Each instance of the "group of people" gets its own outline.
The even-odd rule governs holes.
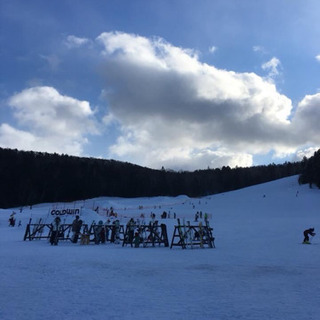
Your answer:
[[[98,225],[96,225],[94,229],[95,240],[95,244],[104,243],[108,240],[109,236],[109,228],[103,225],[103,221],[99,221]],[[51,224],[50,245],[58,245],[60,226],[61,228],[61,219],[58,215]],[[83,222],[77,214],[72,224],[71,229],[73,233],[71,240],[73,243],[77,243],[80,235],[81,229]],[[135,231],[136,223],[132,217],[127,223],[128,231],[129,243],[138,242],[139,232]],[[117,239],[119,239],[119,220],[115,220],[113,224],[112,232],[110,241],[117,243]],[[303,244],[310,244],[310,240],[309,236],[315,236],[314,228],[311,228],[304,230],[303,235],[304,235]],[[14,214],[9,217],[9,225],[14,227],[15,221]],[[195,217],[197,222],[198,215],[198,211]],[[110,220],[106,223],[109,224]]]
[[[10,216],[8,222],[9,222],[9,226],[11,227],[15,227],[16,223],[15,212],[13,212]],[[19,220],[18,223],[18,227],[22,226],[21,220]]]
[[[119,234],[120,230],[120,224],[119,220],[115,220],[110,227],[111,221],[107,219],[106,225],[103,224],[103,221],[99,220],[98,224],[92,224],[93,229],[94,239],[95,244],[104,243],[108,240],[114,243],[118,243],[120,238]],[[62,232],[61,227],[61,219],[58,215],[53,221],[51,225],[50,241],[51,245],[57,245],[59,240],[60,234],[58,234]],[[82,235],[81,231],[82,225],[83,227],[83,223],[78,214],[73,221],[71,227],[72,234],[71,239],[72,243],[77,243],[80,235]],[[110,229],[111,231],[111,235],[109,240]]]
[[[51,224],[50,244],[53,245],[58,245],[59,235],[59,233],[61,229],[61,218],[57,215]],[[79,216],[80,215],[77,215],[74,220],[71,227],[72,232],[73,232],[71,240],[73,243],[77,243],[80,233],[81,228],[83,223]]]
[[[199,217],[201,219],[204,217],[204,220],[207,221],[208,219],[208,214],[206,213],[205,212],[203,217],[203,215],[202,211],[199,212],[198,210],[195,215],[195,222],[198,222]]]

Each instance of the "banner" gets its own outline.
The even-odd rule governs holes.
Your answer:
[[[75,215],[80,214],[80,209],[64,209],[60,210],[54,209],[52,210],[51,211],[51,215],[58,215],[56,216],[63,215]]]

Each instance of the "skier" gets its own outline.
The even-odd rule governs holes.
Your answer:
[[[77,243],[79,236],[82,224],[82,220],[79,219],[79,215],[76,215],[76,217],[73,222],[72,225],[72,233],[73,231],[72,241],[73,243]]]
[[[310,244],[309,237],[310,234],[313,238],[314,235],[315,237],[314,228],[310,228],[308,229],[307,229],[303,232],[304,236],[303,244]]]
[[[51,228],[52,226],[50,240],[51,245],[57,245],[58,243],[58,235],[60,227],[61,220],[60,217],[56,217],[52,223],[51,224]]]

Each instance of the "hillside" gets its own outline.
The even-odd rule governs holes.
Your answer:
[[[181,171],[177,172],[163,168],[160,170],[156,170],[118,161],[89,158],[82,158],[65,155],[29,152],[0,148],[0,208],[8,208],[16,206],[23,206],[46,202],[64,202],[103,196],[118,197],[143,197],[166,196],[176,196],[183,194],[193,197],[197,197],[229,191],[302,173],[302,163],[286,163],[277,165],[259,166],[247,168],[234,168],[224,167],[217,169],[198,170],[193,172]]]
[[[316,320],[320,312],[319,290],[320,276],[319,234],[314,237],[311,245],[302,245],[303,230],[311,226],[319,233],[320,190],[298,185],[298,177],[295,176],[230,192],[198,198],[180,197],[125,198],[104,197],[73,203],[48,203],[22,208],[0,210],[0,317],[4,320],[46,320],[63,319],[74,320],[126,319],[130,320],[159,319],[228,319],[265,320],[269,319]],[[209,213],[210,223],[214,228],[216,249],[187,249],[159,247],[135,248],[112,244],[83,246],[61,241],[58,246],[51,246],[46,240],[22,241],[26,224],[31,217],[36,222],[40,217],[47,222],[52,222],[51,209],[56,208],[77,207],[82,205],[81,218],[88,223],[101,218],[104,222],[103,209],[112,206],[123,224],[131,217],[137,218],[144,212],[147,221],[151,212],[155,213],[158,220],[167,225],[170,242],[176,219],[158,219],[164,210],[192,222],[197,211]],[[22,227],[9,228],[7,222],[12,210],[16,211],[17,220],[22,220]],[[98,205],[100,214],[93,211]],[[73,217],[69,216],[66,221],[72,221]]]

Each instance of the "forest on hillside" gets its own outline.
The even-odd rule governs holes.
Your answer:
[[[320,188],[320,148],[319,150],[315,152],[313,156],[308,159],[304,158],[302,162],[302,167],[303,169],[301,174],[299,177],[299,183],[302,184],[308,184],[312,189],[313,185],[315,185],[319,188]]]
[[[300,162],[267,165],[244,168],[235,168],[225,167],[214,169],[199,170],[192,172],[187,171],[157,170],[119,161],[77,157],[65,155],[52,154],[37,152],[31,152],[0,148],[0,208],[7,208],[47,202],[66,202],[103,196],[122,197],[143,197],[187,195],[191,197],[197,197],[229,191],[289,176],[303,173],[305,168],[309,168],[307,160]],[[303,176],[300,183],[307,183],[307,177]]]

